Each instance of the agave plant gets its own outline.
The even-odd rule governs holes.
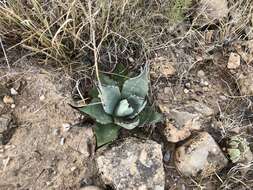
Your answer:
[[[250,151],[249,144],[246,139],[238,136],[234,136],[230,138],[228,144],[229,148],[227,149],[230,160],[234,163],[239,162],[239,161],[244,159],[248,151]]]
[[[148,71],[148,67],[145,67],[142,71],[139,76],[125,80],[122,87],[115,81],[111,79],[107,76],[100,76],[99,84],[98,85],[96,94],[93,98],[90,104],[89,104],[79,109],[88,115],[96,121],[96,125],[94,129],[97,141],[97,147],[101,146],[116,139],[118,135],[120,127],[130,130],[138,126],[141,126],[145,124],[155,123],[161,120],[161,114],[154,112],[150,106],[147,106],[147,98],[149,87]]]

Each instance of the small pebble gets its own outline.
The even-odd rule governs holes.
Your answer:
[[[209,91],[209,88],[207,87],[203,87],[203,89],[205,92]]]
[[[204,81],[202,78],[200,81],[200,86],[205,87],[203,86],[208,86],[209,85],[208,81]]]
[[[11,95],[17,95],[19,93],[13,88],[10,89]]]
[[[65,132],[69,131],[71,127],[72,126],[68,123],[63,123],[62,126],[62,131]]]
[[[43,95],[39,97],[40,101],[44,101],[45,100],[45,96]]]
[[[132,64],[134,61],[135,60],[131,57],[129,57],[129,60]]]
[[[15,108],[15,104],[11,104],[11,108],[14,109]]]
[[[6,104],[14,104],[14,99],[10,96],[6,95],[5,97],[4,95],[3,102]]]
[[[189,89],[191,86],[191,84],[190,83],[186,83],[185,86],[185,87]]]
[[[197,73],[197,76],[201,78],[203,78],[205,76],[205,72],[203,70],[199,70]]]
[[[171,155],[170,151],[168,151],[164,154],[164,158],[163,158],[165,162],[169,162]]]
[[[189,90],[185,88],[184,91],[185,94],[188,94],[189,92]]]
[[[171,88],[169,87],[165,87],[164,89],[164,93],[167,94],[169,94],[171,90]]]
[[[65,138],[63,136],[60,141],[60,145],[64,145],[65,141]]]

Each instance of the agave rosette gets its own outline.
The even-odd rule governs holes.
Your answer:
[[[103,77],[100,84],[97,89],[99,95],[93,99],[90,104],[80,109],[83,112],[87,114],[91,117],[96,120],[97,124],[95,128],[95,133],[97,141],[97,147],[101,146],[117,138],[120,127],[130,130],[142,125],[149,123],[153,123],[157,122],[161,120],[161,115],[153,111],[151,107],[147,106],[147,98],[149,87],[148,71],[148,67],[145,67],[139,76],[126,80],[123,84],[121,90],[117,83],[108,77]]]

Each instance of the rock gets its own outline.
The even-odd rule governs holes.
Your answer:
[[[214,110],[209,107],[205,104],[200,102],[191,102],[185,106],[186,108],[186,109],[195,111],[196,112],[203,115],[203,116],[207,117],[211,116],[215,114]]]
[[[171,152],[170,151],[166,151],[166,153],[165,153],[163,158],[164,162],[169,162],[171,157]]]
[[[165,87],[164,89],[164,93],[167,94],[169,94],[171,90],[171,88],[169,87]]]
[[[102,190],[102,189],[96,186],[87,186],[80,189],[81,190]]]
[[[19,93],[13,88],[11,88],[10,91],[11,95],[17,95]]]
[[[188,94],[189,93],[189,89],[185,88],[184,91],[185,94]]]
[[[199,5],[196,11],[194,24],[195,23],[200,26],[201,26],[214,23],[214,21],[219,20],[227,16],[229,11],[227,3],[227,0],[201,0],[199,3]]]
[[[72,126],[68,123],[63,123],[62,126],[62,131],[65,132],[69,131],[71,127]]]
[[[66,138],[66,144],[72,148],[76,151],[82,154],[86,157],[89,157],[91,153],[91,150],[89,149],[95,149],[95,141],[93,132],[91,127],[76,127],[78,126],[70,128],[68,136]],[[91,146],[94,145],[93,147]]]
[[[230,69],[238,69],[236,68],[240,67],[240,56],[236,53],[231,53],[229,57],[228,63],[227,64],[227,68]]]
[[[118,190],[145,190],[149,189],[156,190],[163,190],[165,187],[165,177],[163,165],[163,160],[162,156],[161,145],[153,141],[149,140],[142,141],[138,139],[134,138],[129,138],[115,146],[110,148],[104,149],[99,151],[96,161],[99,173],[102,181],[105,185],[109,185]]]
[[[169,109],[168,107],[159,105],[161,110],[166,116],[166,125],[162,132],[163,132],[164,136],[166,137],[167,141],[176,143],[177,142],[181,141],[189,137],[193,131],[195,131],[200,130],[203,122],[208,120],[210,116],[214,115],[214,111],[210,108],[204,104],[199,102],[192,102],[183,106],[183,108],[179,109]]]
[[[170,113],[170,119],[166,119],[166,125],[163,131],[163,133],[168,141],[171,142],[178,142],[183,140],[187,138],[191,135],[191,132],[196,130],[200,130],[201,126],[200,121],[199,123],[200,117],[198,114],[192,114],[188,112],[179,111],[175,110],[171,110]],[[172,122],[170,121],[171,119],[172,121]]]
[[[202,79],[200,81],[200,85],[201,87],[205,87],[209,86],[209,85],[208,81],[206,81]]]
[[[11,96],[5,95],[3,98],[3,102],[6,104],[14,104],[14,100]]]
[[[203,78],[205,75],[204,71],[203,70],[199,70],[197,73],[197,75],[199,78]]]
[[[247,73],[246,75],[242,75],[240,76],[238,81],[240,92],[242,96],[253,96],[253,73],[251,72]]]
[[[219,171],[227,165],[228,161],[219,147],[212,137],[206,132],[201,132],[196,136],[188,141],[180,147],[176,149],[175,156],[175,164],[177,168],[183,175],[188,176],[195,176],[199,175],[204,177],[208,177],[214,173]]]

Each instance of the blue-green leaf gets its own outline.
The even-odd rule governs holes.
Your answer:
[[[148,68],[146,65],[145,67],[139,76],[126,80],[124,84],[123,83],[122,92],[122,96],[123,98],[127,98],[132,95],[135,95],[144,98],[147,96],[148,92],[148,85],[149,81],[148,76]]]
[[[139,114],[140,124],[140,125],[149,124],[154,124],[158,122],[162,121],[163,118],[162,114],[159,113],[154,111],[151,107],[147,107]]]
[[[101,147],[101,146],[106,144],[116,139],[117,139],[120,128],[120,127],[114,124],[109,124],[105,125],[97,124],[94,130],[95,132],[96,139],[97,143],[97,147]]]
[[[94,119],[99,123],[104,124],[108,124],[113,122],[112,117],[110,115],[106,114],[102,106],[101,102],[99,102],[99,99],[93,99],[91,103],[86,106],[79,108],[80,111],[85,113],[89,115],[90,117]]]
[[[123,118],[115,118],[114,121],[116,124],[126,129],[130,130],[138,126],[139,124],[139,118],[137,118],[129,120],[129,119],[127,120]]]
[[[107,86],[107,85],[112,86],[117,86],[117,82],[109,77],[109,76],[103,74],[99,74],[99,77],[101,78],[99,78],[102,85]]]
[[[119,117],[124,117],[129,115],[133,113],[134,111],[135,110],[131,107],[126,99],[123,100],[122,99],[116,108],[114,114]]]
[[[99,95],[102,102],[102,106],[103,106],[105,112],[108,114],[112,115],[116,106],[120,100],[121,98],[121,94],[118,86],[105,86],[101,85],[99,88]]]
[[[147,103],[146,99],[141,97],[139,97],[135,95],[130,95],[132,96],[129,96],[127,100],[128,100],[129,104],[134,108],[134,111],[130,118],[133,118],[137,116],[145,107]]]

